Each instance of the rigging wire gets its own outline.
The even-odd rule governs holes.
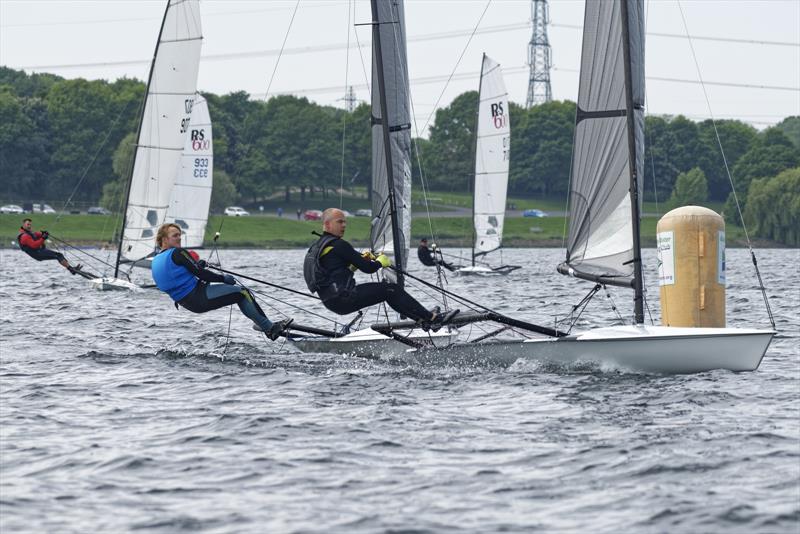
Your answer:
[[[722,145],[713,112],[700,69],[698,60],[688,28],[680,0],[676,0],[680,12],[687,38],[694,62],[696,70],[707,106],[717,142],[721,153],[726,173],[730,183],[736,207],[744,232],[748,247],[755,270],[766,309],[772,328],[776,329],[774,318],[763,281],[758,266],[757,261],[742,212],[732,175]]]
[[[487,3],[465,45],[454,67],[433,107],[433,110],[426,121],[422,130],[425,130],[437,108],[444,94],[464,55],[480,25],[481,22],[492,0],[488,0]]]
[[[129,100],[122,109],[113,122],[91,160],[87,166],[67,199],[64,203],[61,211],[57,216],[53,224],[57,224],[68,207],[81,184],[86,177],[89,171],[99,156],[101,151],[105,146],[112,133],[116,130],[116,126],[123,114],[128,108],[132,100]]]
[[[348,92],[349,72],[350,35],[351,9],[352,5],[352,1],[348,1],[348,6],[346,26],[347,32],[347,46],[345,54],[346,58],[345,65],[345,82],[344,86],[345,94],[345,112],[342,119],[342,139],[341,162],[339,200],[339,209],[342,209],[343,203],[344,178],[345,160],[346,136],[346,129],[347,119],[349,112],[347,108],[348,104],[347,98],[349,98]]]
[[[106,262],[97,257],[90,254],[84,250],[81,249],[71,243],[53,235],[54,234],[50,234],[50,238],[58,243],[61,243],[65,247],[74,251],[74,252],[82,254],[102,264],[112,268],[114,267],[114,264]]]
[[[286,43],[294,20],[300,4],[300,0],[297,0],[290,21],[282,44],[276,60],[275,64],[264,98],[265,102],[268,99],[271,86],[274,80],[275,75],[281,58],[283,54]]]
[[[320,300],[320,298],[314,295],[269,282],[240,273],[223,269],[222,267],[208,264],[208,268],[210,268],[238,278],[242,278],[248,280],[279,289],[316,300]]]

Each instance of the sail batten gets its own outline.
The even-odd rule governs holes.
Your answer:
[[[641,190],[644,138],[644,55],[643,8],[641,0],[586,2],[580,78],[570,182],[570,222],[567,246],[567,262],[558,268],[560,272],[591,280],[609,280],[616,285],[630,286],[634,275],[634,260],[639,254],[634,248],[631,196],[631,171],[636,170],[637,188]],[[623,38],[627,33],[629,41],[633,122],[629,122],[629,110],[626,97],[626,65]],[[622,2],[628,7],[628,32],[623,32]],[[633,144],[629,143],[629,124],[633,125]]]
[[[473,216],[475,239],[473,246],[473,256],[485,254],[501,247],[504,223],[509,167],[510,134],[509,103],[500,65],[485,54],[482,61],[476,134],[474,181]]]
[[[120,259],[135,261],[154,253],[155,245],[153,237],[159,225],[165,222],[170,199],[190,126],[190,117],[194,103],[198,73],[202,33],[198,0],[170,0],[166,9],[152,65],[135,149],[134,164],[131,173],[123,233],[120,245]]]

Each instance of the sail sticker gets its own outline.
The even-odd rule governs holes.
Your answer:
[[[717,247],[718,255],[717,274],[717,282],[725,287],[726,284],[726,276],[725,269],[726,271],[725,250],[725,233],[723,229],[718,232]]]
[[[674,252],[674,232],[671,231],[667,232],[661,232],[657,234],[658,269],[659,281],[659,286],[671,285],[675,285]]]

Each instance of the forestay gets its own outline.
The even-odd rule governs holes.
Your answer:
[[[635,161],[637,185],[640,193],[643,171],[644,133],[644,34],[642,1],[636,0],[590,2],[586,2],[582,56],[570,185],[570,223],[567,248],[567,261],[558,268],[560,272],[616,285],[632,286],[634,271],[634,253],[629,162]],[[628,138],[621,2],[626,2],[629,16],[628,32],[630,45],[631,88],[634,112],[633,135],[635,150],[632,155]]]
[[[163,21],[151,69],[136,148],[125,217],[125,225],[120,253],[125,259],[134,261],[145,257],[154,251],[154,237],[158,226],[164,222],[189,128],[190,118],[195,97],[202,36],[198,0],[170,0]]]
[[[183,235],[182,246],[189,248],[202,247],[209,211],[213,180],[213,143],[212,128],[206,100],[197,93],[192,111],[189,132],[186,141],[175,185],[173,189],[166,221],[176,223],[181,227]]]
[[[477,133],[475,157],[474,206],[475,252],[479,254],[493,251],[501,247],[506,202],[509,166],[510,142],[510,125],[508,99],[500,65],[484,54],[482,63],[477,124]]]
[[[395,264],[405,270],[407,263],[411,222],[411,125],[404,11],[403,1],[377,1],[382,61],[386,98],[396,214],[400,236],[393,236],[389,195],[389,182],[384,145],[380,99],[378,88],[378,64],[374,43],[373,46],[372,91],[372,199],[373,223],[370,236],[372,250],[389,253],[397,251],[401,257],[395,257]]]

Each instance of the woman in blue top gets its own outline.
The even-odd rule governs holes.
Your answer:
[[[235,279],[230,274],[220,275],[207,270],[204,262],[195,262],[190,253],[181,247],[181,228],[175,224],[167,223],[160,227],[156,236],[156,244],[162,251],[152,260],[152,276],[158,288],[168,294],[179,305],[195,313],[202,313],[234,304],[238,305],[243,314],[255,323],[255,329],[264,331],[271,340],[275,340],[287,329],[292,319],[275,323],[271,322],[256,303],[252,294],[245,288],[236,284]]]

